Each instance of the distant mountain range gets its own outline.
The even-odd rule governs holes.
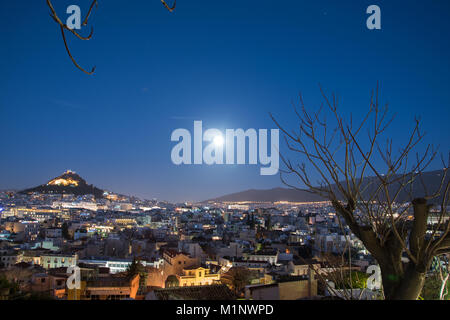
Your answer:
[[[246,201],[257,202],[275,202],[279,201],[302,202],[315,202],[324,201],[327,200],[315,194],[309,192],[305,190],[300,190],[284,188],[275,188],[271,189],[261,190],[252,189],[227,195],[213,199],[208,200],[206,201],[221,202],[242,202]]]
[[[102,198],[104,191],[92,185],[88,185],[86,181],[73,171],[68,170],[61,175],[49,181],[45,184],[32,188],[20,191],[19,193],[26,194],[36,193],[51,194],[63,194],[84,195],[91,194],[98,198]]]
[[[206,202],[242,202],[246,201],[253,202],[275,202],[279,201],[302,202],[317,202],[326,200],[318,195],[305,190],[299,190],[287,188],[277,188],[265,190],[255,190],[253,189],[226,195],[205,201]],[[408,201],[412,198],[422,197],[426,194],[432,194],[439,190],[444,172],[441,170],[437,170],[423,173],[421,179],[416,179],[412,184],[412,189],[405,190],[399,193],[398,200],[400,202]],[[365,198],[369,195],[374,192],[378,185],[378,181],[376,177],[368,177],[363,179],[362,188],[368,188],[363,194]],[[395,193],[400,184],[394,184],[389,187],[389,191],[391,195]],[[440,196],[432,200],[433,203],[440,203],[442,200],[442,191]],[[444,189],[450,178],[448,173],[444,182]],[[426,185],[426,193],[424,187]],[[409,192],[411,190],[411,196]]]

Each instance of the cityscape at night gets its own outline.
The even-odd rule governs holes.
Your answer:
[[[0,304],[51,301],[97,301],[142,301],[173,316],[207,318],[255,315],[282,319],[281,312],[295,312],[298,306],[338,303],[343,301],[450,300],[450,173],[449,107],[450,95],[450,1],[443,0],[385,1],[348,0],[342,1],[251,0],[203,1],[42,0],[38,1],[3,1],[0,5],[1,64],[0,97]]]

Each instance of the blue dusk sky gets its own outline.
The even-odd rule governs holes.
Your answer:
[[[435,143],[445,154],[450,148],[449,133],[450,95],[450,0],[401,1],[329,0],[304,1],[300,0],[229,0],[225,1],[179,0],[174,13],[167,12],[159,0],[101,1],[89,20],[95,31],[91,41],[82,41],[68,34],[69,45],[78,62],[88,69],[97,66],[94,76],[88,76],[74,67],[65,51],[58,25],[51,19],[45,0],[33,1],[0,1],[0,134],[0,189],[20,189],[41,184],[69,169],[76,171],[90,183],[116,192],[171,201],[197,201],[248,189],[264,189],[282,186],[279,176],[260,176],[260,165],[202,166],[174,166],[169,155],[175,143],[170,141],[171,132],[179,127],[193,131],[193,120],[202,120],[204,128],[256,128],[276,128],[267,113],[271,112],[291,129],[296,125],[291,105],[301,91],[307,104],[314,109],[320,104],[319,82],[328,93],[337,92],[342,112],[358,118],[367,110],[371,91],[380,80],[382,92],[381,101],[389,102],[390,110],[398,115],[388,134],[401,144],[412,127],[415,115],[421,117],[423,130],[427,132],[424,143]],[[380,6],[382,29],[371,31],[366,28],[366,8],[373,4]],[[91,1],[53,0],[55,7],[65,22],[67,5],[78,4],[86,12]]]

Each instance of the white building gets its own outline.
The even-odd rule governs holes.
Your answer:
[[[77,265],[78,257],[75,253],[75,255],[53,254],[46,254],[48,255],[43,255],[42,254],[40,263],[43,268],[48,269],[64,267],[75,266]]]
[[[109,268],[110,273],[113,274],[126,271],[128,267],[132,262],[132,260],[126,259],[83,259],[78,261],[80,263],[91,264],[100,267],[104,267]],[[158,268],[162,265],[164,259],[160,259],[154,262],[140,261],[143,266],[148,266]]]

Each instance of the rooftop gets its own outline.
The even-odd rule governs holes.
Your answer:
[[[230,289],[225,285],[210,285],[206,286],[200,286],[180,287],[172,288],[156,289],[153,291],[155,295],[158,300],[235,300],[236,298]]]

